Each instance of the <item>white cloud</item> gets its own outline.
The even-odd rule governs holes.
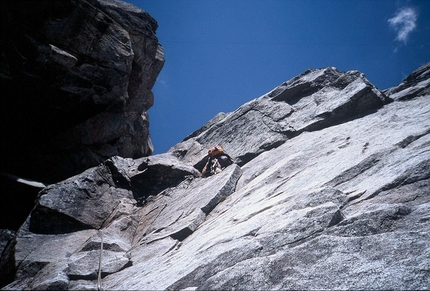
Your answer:
[[[415,9],[408,7],[404,7],[398,11],[396,15],[388,20],[389,25],[396,30],[397,34],[396,40],[406,43],[408,39],[409,35],[416,27],[417,17],[417,13]]]

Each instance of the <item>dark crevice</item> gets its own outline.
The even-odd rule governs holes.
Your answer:
[[[35,201],[40,189],[13,180],[5,177],[4,175],[0,175],[0,182],[2,194],[2,198],[0,206],[0,229],[8,229],[16,231],[23,224],[35,205]]]
[[[177,232],[170,235],[170,237],[176,240],[181,241],[182,241],[192,234],[193,232],[190,228],[186,227]]]
[[[272,100],[277,101],[282,101],[292,105],[296,104],[301,98],[311,95],[318,91],[322,88],[322,86],[318,86],[312,83],[303,83],[284,90],[277,95],[273,97],[269,95],[269,97],[272,97]]]
[[[86,280],[90,281],[97,280],[98,276],[98,274],[96,273],[91,273],[93,274],[85,275],[68,275],[69,279],[69,280],[73,281],[80,280]],[[117,273],[133,265],[132,261],[130,260],[120,269],[116,272],[101,272],[101,277],[102,279],[109,275]]]
[[[105,250],[117,252],[125,252],[118,244],[114,243],[103,243],[103,250]],[[92,241],[93,242],[90,242],[84,246],[81,251],[83,252],[86,251],[99,250],[100,248],[100,242],[96,242]]]
[[[330,181],[325,184],[325,186],[335,187],[340,185],[351,180],[356,177],[362,174],[373,167],[380,162],[380,161],[385,154],[380,152],[371,155],[358,164],[346,170],[339,175],[334,178]]]
[[[131,190],[131,184],[130,180],[126,176],[119,172],[118,168],[115,165],[113,161],[109,159],[110,160],[106,160],[105,164],[110,171],[114,182],[116,187],[124,189]]]
[[[240,167],[244,166],[244,165],[252,160],[262,153],[263,152],[251,153],[250,152],[243,155],[236,157],[237,163]]]
[[[209,156],[207,154],[206,156],[195,164],[192,166],[200,172],[202,172],[203,169],[207,162]]]
[[[430,130],[428,130],[423,133],[424,134],[414,135],[410,135],[404,139],[400,142],[395,145],[399,147],[401,148],[405,148],[409,145],[415,141],[428,134],[430,134]]]
[[[328,225],[328,227],[331,227],[339,223],[344,219],[344,215],[342,214],[341,210],[339,210],[335,212],[331,220]]]
[[[117,271],[119,272],[129,267],[133,266],[133,262],[134,261],[130,260],[119,270]],[[105,274],[108,275],[109,275],[109,273]]]
[[[414,168],[407,171],[390,183],[387,184],[370,195],[364,200],[372,199],[382,192],[385,191],[417,182],[430,178],[430,171],[427,170],[430,169],[430,160],[425,160],[420,163]]]
[[[366,193],[366,189],[365,191],[363,191],[351,196],[348,196],[348,201],[347,199],[346,205],[355,200],[359,198],[364,194]]]
[[[314,231],[316,232],[310,234],[306,236],[296,240],[292,242],[287,243],[286,245],[290,246],[292,248],[296,247],[307,242],[312,239],[318,236],[323,232],[324,232],[324,229],[320,229],[322,230]]]
[[[176,168],[173,166],[157,164],[149,166],[146,162],[139,166],[140,173],[130,178],[130,189],[133,193],[134,199],[138,202],[137,206],[143,206],[148,197],[156,195],[169,188],[175,187],[191,176],[190,172]]]
[[[0,288],[1,288],[14,281],[16,274],[16,269],[17,271],[15,256],[16,237],[13,238],[13,239],[9,241],[2,253],[0,259]]]
[[[29,231],[39,234],[62,234],[74,232],[93,228],[79,221],[74,218],[62,213],[58,212],[46,207],[38,205],[33,211],[30,218],[30,224]]]
[[[260,149],[264,151],[268,151],[272,149],[276,148],[280,146],[286,142],[286,140],[280,140],[278,141],[260,146]]]

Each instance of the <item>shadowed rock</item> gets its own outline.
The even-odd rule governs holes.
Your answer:
[[[136,158],[150,155],[154,151],[149,135],[149,123],[146,111],[153,105],[152,88],[164,62],[163,51],[155,34],[157,23],[150,15],[132,5],[119,1],[80,0],[55,2],[39,1],[37,6],[20,1],[7,1],[1,4],[2,18],[2,28],[0,32],[1,49],[0,68],[0,85],[2,89],[1,134],[9,138],[2,141],[2,171],[48,183],[56,182],[81,172],[90,167],[94,167],[108,158],[116,155]]]

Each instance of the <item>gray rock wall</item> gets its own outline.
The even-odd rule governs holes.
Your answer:
[[[1,48],[1,66],[0,83],[2,90],[1,127],[2,143],[2,164],[1,171],[50,183],[58,181],[79,173],[115,155],[138,158],[152,154],[153,149],[149,134],[149,123],[146,111],[153,105],[153,95],[151,91],[156,78],[164,63],[163,51],[155,34],[157,23],[149,14],[125,2],[115,1],[80,0],[76,1],[38,1],[37,5],[32,1],[5,1],[1,4],[2,28],[0,36]]]
[[[389,89],[385,92],[390,95],[393,99],[400,100],[408,100],[420,96],[424,96],[430,94],[430,86],[429,76],[430,72],[429,68],[430,66],[430,62],[413,71],[408,77],[404,79],[402,83],[395,87]]]
[[[124,2],[112,0],[57,1],[0,1],[0,87],[1,91],[0,122],[1,147],[0,156],[0,172],[35,180],[48,184],[60,181],[97,165],[113,156],[136,158],[152,155],[153,148],[149,133],[149,123],[147,111],[153,104],[154,97],[151,90],[164,63],[164,52],[156,36],[157,22],[146,12]],[[31,209],[38,190],[20,186],[2,176],[1,180],[4,193],[3,202],[0,207],[0,228],[18,229]]]
[[[74,177],[47,187],[40,192],[35,209],[4,249],[0,265],[5,290],[58,288],[75,290],[103,288],[107,290],[310,289],[429,289],[430,275],[430,191],[430,96],[422,94],[389,102],[391,97],[378,91],[357,72],[342,73],[329,68],[308,71],[231,113],[219,115],[166,154],[137,159],[115,157]],[[214,132],[223,137],[230,154],[251,153],[252,159],[242,159],[242,166],[232,165],[219,174],[203,179],[196,168],[204,158],[204,146],[220,141]],[[296,133],[285,136],[283,131],[268,131],[265,139],[276,142],[267,148],[261,147],[261,127],[276,126],[275,122],[295,125]],[[251,145],[242,149],[240,140],[235,148],[235,138],[244,137],[241,118],[255,114],[257,118],[247,118],[247,142]]]
[[[288,140],[304,132],[315,131],[361,117],[375,111],[392,100],[378,90],[359,71],[340,72],[334,68],[325,68],[316,70],[309,70],[294,78],[282,84],[270,92],[243,105],[233,112],[224,115],[218,116],[200,129],[190,135],[181,143],[168,150],[181,159],[194,164],[199,169],[203,168],[202,159],[206,154],[207,148],[219,143],[236,158],[236,162],[240,165],[245,164],[263,152],[279,146]]]

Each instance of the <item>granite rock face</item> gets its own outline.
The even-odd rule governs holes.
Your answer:
[[[407,100],[411,99],[415,97],[428,95],[430,92],[430,77],[429,79],[430,71],[430,63],[427,63],[419,68],[413,72],[406,78],[405,78],[401,84],[393,88],[386,90],[386,93],[390,95],[393,99],[400,100]]]
[[[2,140],[2,166],[1,171],[50,183],[70,177],[98,164],[115,155],[136,158],[150,155],[153,150],[149,134],[149,123],[146,111],[153,105],[152,88],[164,62],[163,51],[155,34],[157,23],[149,14],[127,3],[114,0],[68,0],[55,2],[49,1],[38,1],[37,5],[31,1],[5,1],[1,3],[2,28],[0,35],[1,48],[0,69],[0,84],[2,89],[1,134],[9,138]]]
[[[378,90],[359,71],[339,72],[334,67],[315,70],[309,70],[298,76],[282,84],[270,92],[241,106],[234,112],[217,116],[202,128],[191,134],[181,143],[168,150],[184,161],[192,163],[199,169],[204,168],[202,159],[206,154],[206,149],[214,143],[219,143],[230,153],[236,157],[236,162],[242,166],[263,152],[278,147],[286,141],[304,132],[315,131],[361,117],[380,108],[392,100]]]
[[[149,123],[147,111],[153,104],[154,99],[151,90],[164,63],[164,54],[156,36],[157,22],[146,12],[124,2],[113,0],[67,0],[63,1],[17,1],[1,1],[0,6],[0,73],[1,103],[0,110],[1,158],[0,174],[5,173],[50,184],[69,178],[114,156],[137,158],[152,155],[153,148],[149,133]],[[19,185],[2,175],[0,179],[4,191],[3,202],[0,208],[0,228],[18,229],[34,205],[38,189]]]
[[[231,113],[217,115],[206,125],[165,154],[137,159],[115,157],[76,176],[44,188],[39,194],[36,207],[16,234],[7,233],[4,240],[14,236],[4,248],[0,265],[5,290],[58,288],[76,290],[96,290],[100,287],[109,290],[308,289],[430,289],[430,95],[391,98],[389,92],[411,92],[404,87],[381,93],[357,72],[341,73],[332,68],[308,71]],[[240,157],[241,166],[234,164],[215,176],[201,178],[198,170],[205,146],[220,142],[215,132],[224,138],[222,144],[232,156]],[[266,139],[273,145],[261,148],[261,127],[276,126],[274,119],[282,126],[294,124],[294,130],[267,131]],[[244,148],[232,146],[239,137],[246,138],[249,146]],[[248,119],[244,130],[243,115],[257,115]],[[407,77],[411,84],[423,82]],[[252,159],[242,158],[247,153],[251,153]]]

